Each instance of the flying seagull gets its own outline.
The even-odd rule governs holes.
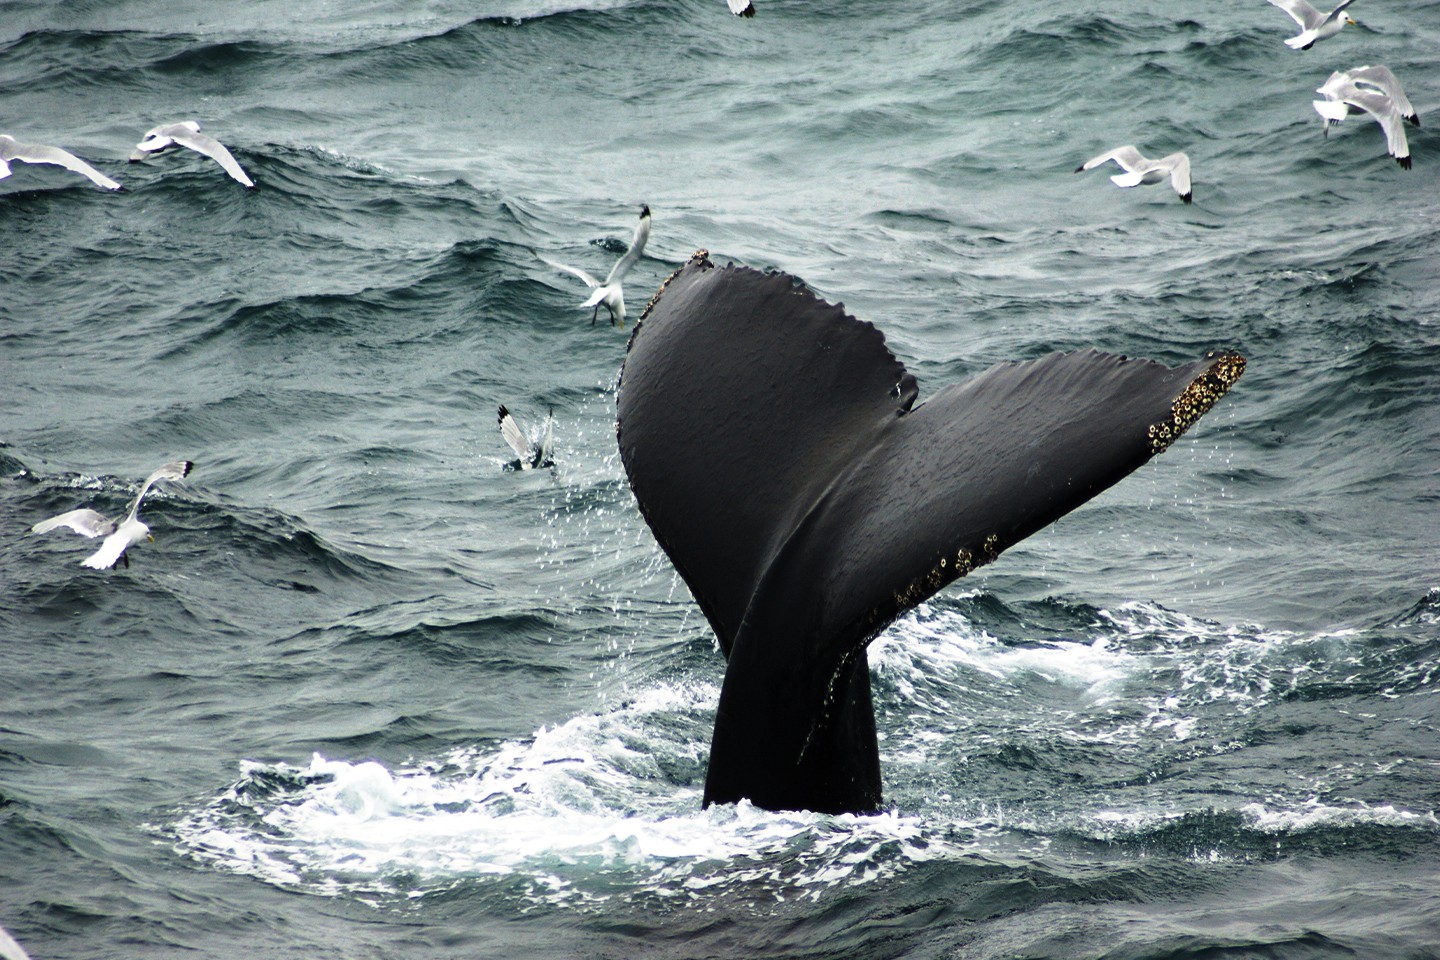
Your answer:
[[[121,190],[121,184],[103,174],[81,159],[61,148],[47,145],[21,143],[8,134],[0,134],[0,180],[11,175],[10,163],[17,160],[33,164],[51,164],[61,166],[85,176],[98,185],[111,190]]]
[[[1111,181],[1121,187],[1132,187],[1143,184],[1151,185],[1162,182],[1168,176],[1170,183],[1185,204],[1190,204],[1193,197],[1188,156],[1182,152],[1173,153],[1158,160],[1151,160],[1141,155],[1133,145],[1126,145],[1114,149],[1093,158],[1076,168],[1076,173],[1092,169],[1112,160],[1127,172],[1110,176]]]
[[[98,551],[82,561],[82,565],[95,569],[109,569],[122,559],[127,569],[130,564],[125,550],[144,539],[151,538],[148,526],[138,518],[138,510],[142,500],[153,484],[160,480],[177,481],[187,477],[194,464],[186,459],[165,464],[148,477],[123,518],[110,519],[92,509],[84,508],[71,511],[35,524],[31,529],[32,533],[41,534],[63,526],[90,538],[105,537]]]
[[[730,11],[734,15],[742,17],[753,17],[755,13],[754,5],[748,0],[727,0]]]
[[[519,458],[507,468],[523,470],[553,466],[554,462],[551,454],[553,434],[553,407],[541,428],[539,437],[533,441],[506,406],[502,404],[498,406],[498,419],[501,436]]]
[[[610,313],[612,326],[617,323],[623,330],[626,313],[623,295],[622,280],[642,254],[650,233],[651,223],[651,213],[648,205],[642,205],[639,221],[630,247],[612,269],[603,284],[584,270],[559,263],[543,256],[539,259],[556,268],[573,274],[582,280],[593,291],[588,299],[581,304],[582,308],[593,307],[592,326],[598,316],[599,306],[604,305]]]
[[[1326,99],[1311,101],[1314,108],[1327,121],[1326,128],[1342,121],[1351,113],[1367,112],[1382,127],[1387,141],[1387,151],[1403,169],[1411,169],[1412,162],[1403,125],[1405,108],[1412,117],[1415,113],[1396,84],[1399,99],[1404,102],[1404,107],[1393,97],[1375,88],[1374,84],[1361,85],[1350,73],[1336,71],[1316,90]],[[1413,120],[1418,126],[1418,116]]]
[[[157,126],[147,132],[130,157],[131,162],[142,161],[150,155],[178,146],[189,148],[217,161],[228,174],[247,188],[253,188],[255,184],[224,145],[210,136],[199,133],[200,125],[193,120]]]
[[[1363,88],[1369,87],[1379,91],[1392,100],[1403,119],[1415,126],[1420,126],[1420,119],[1406,95],[1400,82],[1389,69],[1381,65],[1365,65],[1344,71],[1355,83]],[[1332,81],[1336,74],[1332,74]]]
[[[1308,49],[1317,41],[1331,37],[1338,33],[1346,23],[1355,24],[1354,20],[1343,12],[1354,0],[1342,0],[1329,14],[1322,14],[1306,0],[1268,0],[1274,5],[1285,11],[1300,26],[1302,33],[1285,41],[1286,45],[1294,49]]]

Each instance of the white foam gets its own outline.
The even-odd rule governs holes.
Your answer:
[[[922,604],[870,645],[869,656],[873,671],[892,680],[907,699],[917,697],[922,684],[962,684],[966,672],[972,671],[1005,683],[1027,683],[1038,680],[1077,692],[1082,700],[1101,701],[1114,694],[1125,680],[1148,669],[1146,659],[1127,652],[1102,635],[1087,641],[1060,642],[1044,641],[1019,646],[1006,644],[970,623],[957,612]]]
[[[1317,799],[1311,799],[1300,807],[1276,809],[1261,803],[1246,804],[1240,811],[1257,830],[1267,833],[1299,833],[1315,829],[1346,828],[1368,825],[1398,828],[1440,829],[1440,821],[1433,810],[1422,813],[1399,809],[1389,804],[1376,806],[1360,803],[1350,806],[1340,806],[1322,803]]]
[[[1003,818],[983,800],[955,803],[939,782],[938,803],[923,816],[834,816],[763,811],[744,803],[701,810],[701,783],[718,690],[714,682],[645,683],[620,706],[538,730],[529,738],[401,765],[316,755],[305,765],[242,763],[240,779],[227,792],[163,830],[185,855],[289,889],[367,899],[422,896],[460,884],[502,884],[507,903],[588,908],[618,897],[700,903],[759,882],[777,898],[817,897],[831,885],[870,883],[934,858],[1036,857],[1057,828],[1102,838],[1156,831],[1198,811],[1042,809]],[[952,610],[922,606],[870,647],[879,691],[906,701],[882,742],[890,774],[910,763],[929,770],[959,742],[983,743],[1000,727],[1013,736],[1124,744],[1206,737],[1206,725],[1268,706],[1347,651],[1349,636],[1288,634],[1191,620],[1153,605],[1131,604],[1099,613],[1074,642],[1003,643]],[[1435,815],[1386,807],[1290,806],[1273,800],[1238,809],[1257,831],[1271,833],[1367,823],[1435,829]],[[956,723],[982,728],[954,736]]]
[[[816,896],[833,882],[866,883],[955,849],[916,818],[890,814],[862,817],[764,811],[745,803],[702,810],[698,786],[676,786],[663,776],[661,762],[687,758],[700,769],[699,743],[664,743],[647,739],[641,721],[648,714],[690,710],[713,701],[718,691],[704,685],[657,687],[612,714],[582,717],[488,751],[458,751],[438,761],[391,769],[380,763],[313,756],[307,767],[242,763],[242,779],[220,798],[168,829],[183,854],[290,889],[325,894],[420,896],[461,883],[519,882],[529,901],[583,907],[619,895],[690,899],[738,884],[767,881],[798,896]]]

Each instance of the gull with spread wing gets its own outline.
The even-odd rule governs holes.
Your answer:
[[[1302,33],[1284,42],[1293,49],[1309,49],[1317,41],[1331,37],[1338,33],[1346,23],[1355,24],[1354,20],[1343,12],[1354,0],[1343,0],[1329,14],[1322,14],[1306,0],[1268,0],[1274,5],[1285,11],[1300,26]]]
[[[1363,65],[1343,72],[1359,86],[1373,88],[1391,99],[1403,119],[1415,126],[1420,126],[1420,120],[1398,79],[1389,69],[1382,65]],[[1338,74],[1332,74],[1331,80]]]
[[[33,164],[50,164],[60,166],[83,175],[98,185],[110,190],[121,190],[121,184],[106,176],[84,161],[65,150],[55,146],[23,143],[8,134],[0,134],[0,180],[11,176],[10,162],[17,161]]]
[[[1399,95],[1399,100],[1377,88],[1375,68],[1363,68],[1371,71],[1369,80],[1362,85],[1352,73],[1336,70],[1317,91],[1326,99],[1311,101],[1314,108],[1327,121],[1325,128],[1327,133],[1330,125],[1337,124],[1353,113],[1367,112],[1382,128],[1387,142],[1387,151],[1403,169],[1411,169],[1412,161],[1403,124],[1411,115],[1418,126],[1418,118],[1396,83],[1394,88]],[[1389,75],[1389,71],[1379,68]]]
[[[1190,172],[1190,161],[1185,153],[1177,152],[1156,160],[1145,158],[1133,145],[1125,145],[1098,155],[1075,169],[1076,173],[1092,169],[1112,160],[1126,172],[1110,176],[1111,181],[1121,187],[1159,184],[1167,178],[1184,203],[1191,204],[1193,197]]]
[[[144,160],[149,156],[176,147],[185,147],[217,161],[228,174],[247,188],[253,188],[255,184],[224,145],[217,140],[199,132],[200,124],[194,120],[161,125],[149,130],[129,158],[133,162]]]
[[[148,526],[138,518],[138,510],[145,495],[157,481],[177,481],[186,477],[193,467],[193,462],[181,459],[162,466],[148,477],[123,517],[111,519],[90,508],[76,509],[33,525],[30,532],[42,534],[59,527],[66,527],[88,538],[105,537],[104,541],[96,552],[82,561],[82,565],[95,569],[109,569],[119,560],[128,568],[129,562],[126,549],[147,538],[152,539]]]
[[[592,326],[596,322],[599,306],[604,305],[610,314],[612,326],[617,323],[623,330],[626,313],[623,295],[622,279],[639,259],[648,240],[651,227],[651,213],[648,205],[642,205],[639,221],[630,247],[612,269],[603,284],[585,270],[559,263],[543,256],[539,258],[549,265],[577,276],[593,291],[587,300],[580,304],[582,308],[593,307]]]

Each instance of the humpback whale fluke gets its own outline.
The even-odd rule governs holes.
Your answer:
[[[866,660],[866,645],[897,616],[1102,491],[1164,449],[1211,407],[1244,370],[1244,358],[1226,351],[1178,368],[1092,350],[997,365],[916,405],[917,383],[887,348],[881,331],[820,299],[788,275],[713,265],[701,250],[662,286],[631,335],[617,395],[617,434],[622,460],[642,513],[713,627],[728,662],[717,713],[705,790],[705,804],[750,800],[761,808],[845,812],[875,812],[882,804],[878,751]]]

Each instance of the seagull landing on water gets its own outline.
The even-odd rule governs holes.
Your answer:
[[[592,326],[596,322],[599,306],[604,305],[610,314],[612,326],[617,323],[623,330],[626,313],[623,295],[622,280],[642,254],[650,233],[651,225],[651,213],[648,205],[643,205],[633,239],[629,249],[613,267],[603,284],[585,271],[575,267],[565,265],[541,256],[541,260],[553,267],[574,274],[594,290],[589,298],[581,304],[582,308],[593,307]]]
[[[228,174],[247,188],[253,188],[255,184],[224,145],[210,136],[199,133],[200,125],[193,120],[158,126],[147,132],[130,157],[131,162],[142,161],[150,155],[178,146],[188,148],[217,161]]]
[[[1329,14],[1322,14],[1306,0],[1268,0],[1274,5],[1285,11],[1300,26],[1302,33],[1284,42],[1293,49],[1309,49],[1317,41],[1331,37],[1338,33],[1346,23],[1355,24],[1354,20],[1343,12],[1354,0],[1342,0]]]
[[[755,13],[754,5],[749,0],[727,0],[728,6],[731,13],[737,16],[744,17],[753,17]]]
[[[83,175],[98,185],[110,190],[121,190],[121,184],[106,176],[84,161],[67,151],[55,146],[21,143],[8,134],[0,134],[0,180],[11,175],[10,163],[15,160],[33,164],[51,164],[60,166]]]
[[[524,470],[554,466],[551,452],[553,435],[553,408],[540,430],[539,436],[532,440],[506,406],[502,404],[498,408],[498,421],[502,437],[518,457],[517,461],[507,465],[508,469]]]
[[[1406,119],[1418,126],[1419,120],[1395,77],[1387,68],[1366,66],[1350,71],[1336,71],[1316,90],[1326,99],[1312,101],[1314,108],[1326,120],[1325,129],[1344,120],[1351,113],[1367,112],[1382,127],[1387,141],[1387,151],[1403,169],[1411,169],[1412,163],[1403,123]]]
[[[1158,160],[1151,160],[1141,155],[1134,146],[1126,145],[1114,149],[1093,158],[1076,168],[1076,173],[1092,169],[1108,161],[1113,161],[1127,172],[1110,176],[1111,181],[1121,187],[1134,187],[1142,184],[1151,185],[1161,182],[1167,178],[1184,203],[1190,204],[1193,198],[1188,155],[1182,152],[1173,153]]]
[[[148,477],[123,518],[109,519],[92,509],[86,508],[71,511],[38,523],[31,528],[32,533],[42,534],[63,526],[90,538],[105,537],[98,551],[82,561],[82,565],[95,569],[109,569],[122,559],[127,569],[130,564],[125,550],[144,539],[153,539],[147,525],[138,519],[138,510],[142,500],[153,484],[160,480],[177,481],[186,477],[193,467],[192,461],[183,460],[167,463]]]

